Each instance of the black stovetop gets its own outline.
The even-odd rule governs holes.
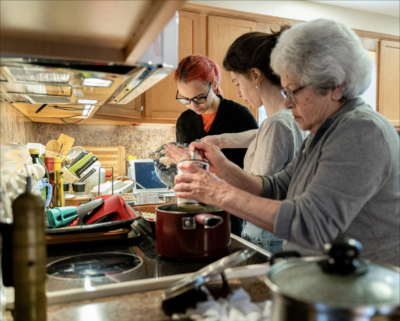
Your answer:
[[[48,261],[48,273],[46,283],[46,291],[51,292],[69,289],[86,288],[88,284],[92,287],[96,286],[138,280],[149,279],[194,272],[217,260],[199,261],[175,261],[159,257],[156,251],[155,237],[145,231],[141,230],[141,235],[123,240],[95,242],[75,244],[52,245],[47,247]],[[258,253],[247,261],[240,264],[241,266],[268,262],[268,257],[261,253]],[[246,244],[231,238],[231,253],[248,248]],[[84,255],[84,264],[80,264],[83,258],[77,258],[78,255]],[[55,261],[71,258],[67,261],[55,263]]]

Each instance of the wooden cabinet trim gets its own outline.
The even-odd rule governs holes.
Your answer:
[[[281,25],[282,24],[293,24],[304,21],[300,20],[277,17],[253,13],[244,12],[230,9],[219,8],[215,7],[196,4],[189,3],[185,3],[181,10],[184,11],[195,12],[204,14],[213,15],[231,18],[249,20],[249,21],[262,22]],[[400,41],[400,36],[398,36],[374,32],[356,29],[353,29],[359,37],[364,37],[392,41]]]

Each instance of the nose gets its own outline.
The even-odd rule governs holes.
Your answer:
[[[286,98],[285,97],[284,103],[284,107],[287,109],[293,109],[291,108],[295,107],[295,103],[291,97],[290,96]]]

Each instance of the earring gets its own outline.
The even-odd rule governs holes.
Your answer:
[[[260,84],[256,84],[258,85],[254,86],[258,89],[260,88]]]

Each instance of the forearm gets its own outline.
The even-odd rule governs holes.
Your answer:
[[[258,197],[232,186],[226,186],[219,188],[219,197],[217,197],[218,202],[217,206],[234,215],[254,224],[264,230],[274,233],[274,225],[281,203],[281,201],[272,200]]]
[[[238,166],[231,162],[230,163],[227,159],[226,163],[217,174],[217,176],[224,180],[229,184],[235,187],[248,192],[254,195],[260,195],[262,191],[263,187],[263,180],[261,177],[253,175],[243,170]]]
[[[222,148],[248,148],[251,142],[255,139],[258,129],[254,129],[239,133],[227,133],[221,134],[221,138]]]

